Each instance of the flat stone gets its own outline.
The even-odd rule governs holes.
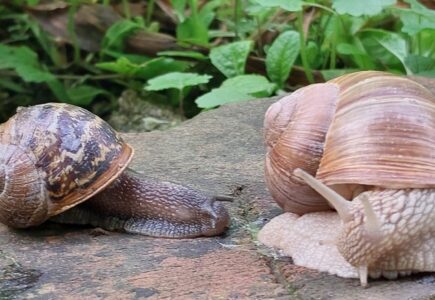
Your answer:
[[[256,242],[256,234],[263,224],[281,212],[268,193],[263,178],[263,164],[264,150],[262,138],[263,114],[274,99],[252,101],[224,106],[216,110],[205,112],[176,128],[167,131],[124,135],[125,139],[137,150],[131,167],[159,179],[173,181],[203,190],[212,194],[233,195],[236,201],[225,204],[231,213],[232,223],[230,230],[222,237],[174,240],[119,233],[109,233],[96,229],[47,223],[39,227],[27,230],[12,230],[0,224],[0,299],[217,299],[430,299],[435,297],[435,275],[428,274],[406,277],[396,281],[379,280],[371,281],[368,289],[359,287],[359,279],[345,279],[293,265],[290,258],[282,257]]]

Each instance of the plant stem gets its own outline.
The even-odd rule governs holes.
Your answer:
[[[129,5],[129,1],[127,0],[122,0],[123,11],[126,19],[130,19],[131,17],[130,9]]]
[[[78,9],[78,4],[76,1],[72,1],[71,7],[68,10],[68,14],[67,29],[71,39],[74,51],[73,55],[73,59],[74,63],[79,63],[80,61],[80,50],[78,42],[78,39],[75,30],[75,23],[74,18],[76,13]]]
[[[334,19],[334,34],[332,34],[331,44],[330,55],[330,62],[329,69],[335,69],[336,65],[336,57],[337,39],[338,25],[337,25],[339,21],[336,19]],[[340,18],[338,15],[337,18]]]
[[[99,80],[104,80],[124,78],[125,76],[126,75],[118,74],[102,74],[100,75],[90,75],[86,76],[87,79],[96,81]],[[80,80],[84,78],[84,76],[83,75],[63,74],[54,74],[52,75],[59,79],[74,80]],[[18,77],[22,77],[15,72],[16,71],[10,70],[0,70],[0,76]]]
[[[178,89],[178,94],[179,108],[179,112],[181,116],[184,116],[184,111],[183,94],[183,89]]]
[[[303,22],[304,14],[303,10],[302,10],[297,13],[297,23],[300,36],[300,53],[303,66],[305,74],[307,78],[310,83],[314,83],[314,80],[311,68],[310,67],[308,62],[306,50],[305,45],[305,37],[303,27]]]
[[[239,16],[240,4],[241,6],[240,0],[235,0],[234,11],[234,32],[236,39],[239,39],[239,29],[238,31],[239,23]]]
[[[155,0],[149,0],[147,5],[146,20],[146,26],[149,27],[151,23],[151,19],[153,14],[154,8],[154,6]]]

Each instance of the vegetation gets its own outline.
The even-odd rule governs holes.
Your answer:
[[[406,0],[398,3],[394,0],[324,0],[320,1],[284,0],[151,0],[147,1],[71,0],[67,1],[7,0],[0,3],[0,121],[5,120],[17,106],[56,100],[83,106],[101,115],[110,113],[116,106],[116,100],[125,89],[135,90],[149,101],[176,108],[183,115],[189,118],[203,109],[207,109],[226,103],[273,95],[288,91],[299,85],[328,79],[350,71],[371,69],[384,70],[396,73],[435,76],[435,12],[415,0]]]

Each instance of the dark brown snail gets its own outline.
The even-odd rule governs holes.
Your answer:
[[[316,265],[307,257],[300,260],[309,266],[314,266],[323,271],[335,268],[335,264],[348,263],[356,269],[363,285],[367,284],[367,275],[392,278],[414,272],[426,272],[435,271],[435,96],[421,85],[409,79],[381,72],[368,71],[345,75],[326,83],[307,86],[280,100],[270,107],[265,118],[265,134],[267,149],[265,168],[265,176],[268,188],[276,202],[286,211],[300,215],[307,214],[299,219],[306,221],[313,216],[310,226],[295,234],[293,239],[295,243],[303,243],[304,239],[316,234],[311,231],[327,227],[333,215],[315,213],[333,208],[337,211],[343,224],[335,230],[339,236],[322,236],[326,244],[333,242],[344,259],[326,264],[327,253],[318,255],[322,261]],[[320,242],[303,251],[309,255],[321,248]],[[290,250],[294,256],[298,255]]]
[[[24,228],[38,225],[53,217],[58,222],[85,224],[90,224],[111,230],[119,230],[153,236],[177,238],[219,235],[229,226],[229,215],[219,201],[228,199],[224,197],[214,197],[180,185],[168,182],[161,182],[144,177],[127,168],[134,151],[106,122],[84,109],[67,104],[49,103],[26,108],[20,108],[16,114],[0,127],[0,222],[14,228]]]

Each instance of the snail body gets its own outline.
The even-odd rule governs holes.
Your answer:
[[[0,126],[0,222],[14,228],[24,228],[38,225],[53,217],[60,222],[83,224],[88,223],[98,226],[155,236],[177,238],[221,234],[229,224],[229,217],[224,207],[218,202],[221,198],[207,195],[193,189],[167,182],[159,182],[133,172],[127,167],[133,155],[133,150],[107,123],[84,109],[65,104],[50,103],[17,110],[17,114]]]
[[[265,171],[266,184],[274,199],[285,211],[301,214],[335,208],[342,221],[342,229],[336,241],[337,248],[346,261],[358,269],[362,285],[367,285],[367,274],[407,274],[413,272],[435,271],[435,158],[435,96],[419,84],[408,79],[380,72],[367,71],[345,75],[324,84],[317,84],[305,87],[272,105],[266,114],[265,123],[265,134],[267,149]]]

